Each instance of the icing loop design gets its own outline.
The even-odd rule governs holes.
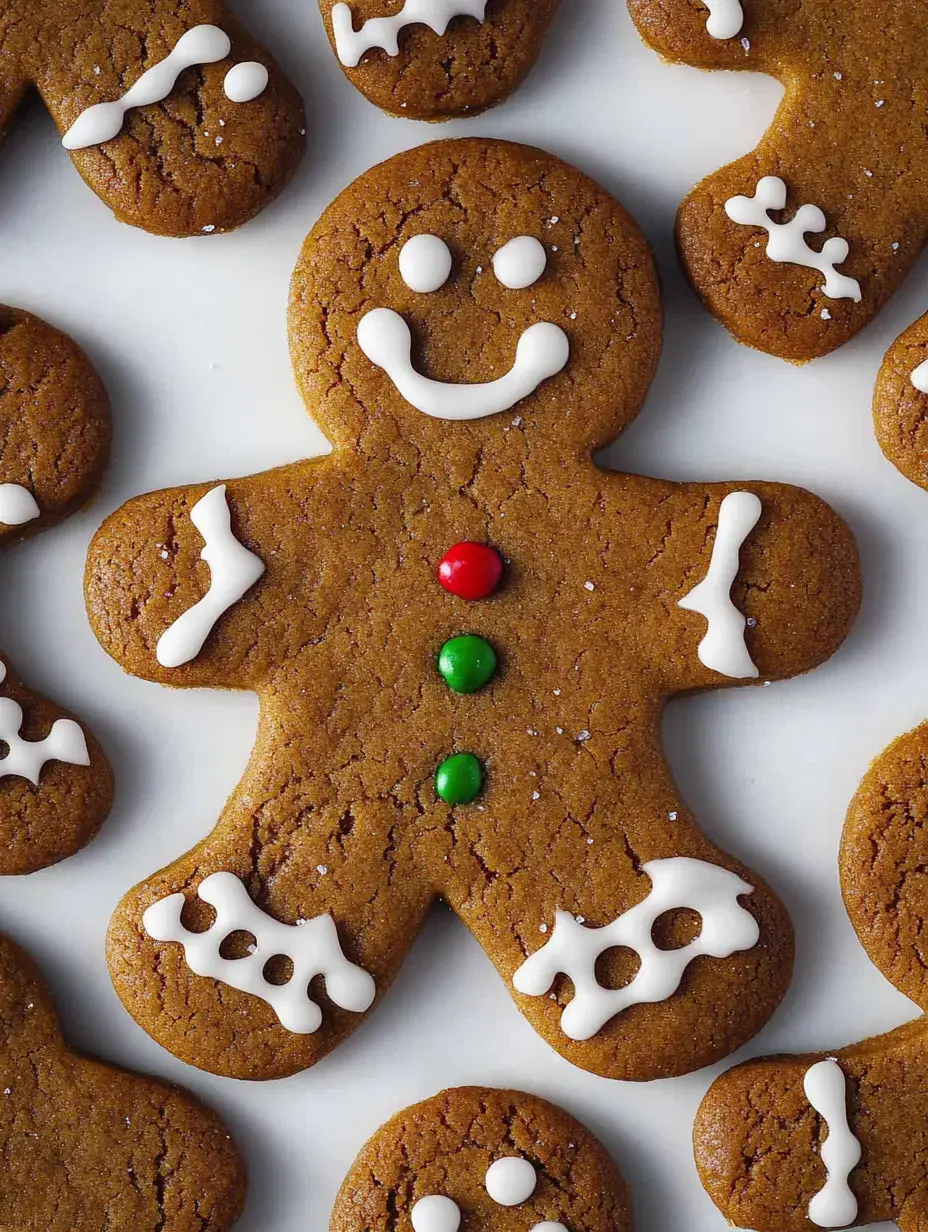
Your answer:
[[[170,668],[181,666],[196,657],[219,618],[251,588],[265,572],[265,564],[236,539],[232,531],[225,485],[218,485],[195,504],[190,513],[191,520],[206,543],[200,554],[210,567],[211,579],[208,592],[200,601],[181,615],[159,638],[156,654],[160,665]]]
[[[399,269],[404,282],[413,291],[426,294],[435,292],[447,282],[452,269],[452,256],[447,244],[438,236],[430,234],[420,234],[413,237],[403,245],[399,258]]]
[[[821,1147],[821,1156],[826,1168],[826,1183],[809,1203],[808,1218],[819,1227],[838,1228],[855,1223],[858,1211],[857,1200],[848,1183],[850,1174],[861,1160],[861,1146],[848,1125],[846,1105],[846,1081],[842,1070],[835,1060],[827,1059],[813,1065],[805,1074],[803,1087],[810,1104],[825,1122],[829,1134]]]
[[[173,894],[153,904],[143,913],[143,928],[156,941],[181,943],[187,964],[196,975],[212,978],[265,1001],[275,1012],[282,1026],[295,1034],[314,1034],[322,1024],[322,1009],[309,997],[309,982],[318,976],[324,977],[327,997],[340,1008],[360,1014],[370,1008],[377,992],[371,975],[345,958],[332,916],[327,913],[293,926],[270,917],[252,902],[243,883],[230,872],[218,872],[207,877],[198,887],[198,896],[217,910],[214,924],[203,933],[190,933],[180,921],[185,899],[184,893]],[[255,952],[243,958],[227,959],[220,955],[221,943],[235,931],[250,932],[256,939]],[[263,973],[268,959],[280,954],[290,959],[294,967],[291,979],[284,985],[270,984]]]
[[[698,659],[710,669],[735,679],[757,678],[759,673],[749,654],[744,639],[746,619],[731,602],[730,592],[740,567],[740,550],[761,516],[763,504],[754,493],[736,492],[726,496],[720,505],[717,530],[708,573],[703,581],[677,604],[680,608],[702,614],[708,620],[708,629],[698,648]]]
[[[835,266],[846,260],[850,249],[847,241],[839,237],[828,239],[818,253],[809,246],[804,238],[806,233],[821,233],[826,229],[827,221],[821,209],[812,204],[801,206],[789,222],[777,223],[770,219],[768,210],[782,210],[787,204],[787,187],[780,177],[767,176],[758,181],[755,197],[735,196],[725,203],[726,215],[738,224],[763,227],[768,233],[766,254],[773,262],[795,264],[820,271],[826,277],[822,290],[827,298],[861,301],[862,293],[858,281],[835,270]]]
[[[719,40],[727,40],[735,37],[742,29],[744,18],[742,6],[739,0],[704,0],[710,12],[706,25],[707,31],[712,38]]]
[[[567,911],[558,911],[550,940],[515,972],[512,983],[518,992],[530,996],[545,996],[559,973],[568,977],[574,985],[574,997],[562,1013],[561,1029],[568,1038],[579,1042],[593,1038],[609,1021],[630,1006],[664,1001],[677,990],[686,967],[698,956],[726,958],[739,951],[751,950],[760,938],[757,921],[738,901],[739,896],[752,893],[755,888],[727,869],[688,857],[675,857],[644,863],[641,870],[652,880],[650,895],[603,928],[584,927]],[[693,910],[702,917],[701,934],[686,946],[673,950],[659,950],[652,938],[652,926],[665,911],[683,908]],[[640,958],[640,969],[628,985],[615,991],[600,986],[594,969],[601,955],[615,946],[633,949]]]
[[[918,391],[928,394],[928,359],[917,367],[911,374],[911,383]]]
[[[40,516],[40,509],[33,495],[24,486],[14,483],[1,483],[0,488],[0,523],[11,526],[21,525]]]
[[[56,719],[47,737],[38,741],[25,741],[20,734],[23,721],[23,710],[13,698],[0,698],[0,738],[8,747],[8,754],[0,760],[0,777],[20,776],[37,785],[44,765],[49,761],[58,761],[78,766],[90,766],[90,759],[83,731],[75,721],[70,719]],[[0,683],[7,677],[6,665],[0,662]]]
[[[358,32],[354,30],[351,7],[346,3],[335,3],[331,15],[337,54],[344,67],[356,67],[365,53],[376,48],[384,51],[390,56],[397,56],[399,52],[398,38],[402,29],[413,24],[424,24],[440,37],[444,36],[452,19],[458,16],[469,16],[482,22],[485,18],[487,0],[406,0],[401,10],[393,16],[368,19]]]

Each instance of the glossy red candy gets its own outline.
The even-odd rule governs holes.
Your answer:
[[[503,562],[498,552],[488,545],[465,541],[456,544],[446,553],[439,564],[438,571],[439,580],[444,589],[460,598],[470,601],[480,600],[492,594],[499,584],[503,570]]]

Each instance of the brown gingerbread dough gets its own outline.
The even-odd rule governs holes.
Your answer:
[[[670,695],[736,683],[697,658],[707,620],[677,605],[709,571],[722,500],[743,484],[676,483],[601,470],[589,456],[635,418],[655,369],[661,342],[660,302],[652,254],[634,221],[600,186],[558,159],[529,147],[471,138],[412,149],[367,172],[332,204],[308,237],[293,278],[289,324],[296,377],[312,416],[334,444],[334,453],[225,485],[234,536],[266,565],[263,577],[215,623],[201,651],[177,668],[159,665],[161,636],[204,597],[211,580],[191,511],[215,484],[171,489],[132,500],[105,522],[90,547],[86,575],[87,613],[104,648],[130,672],[170,685],[251,688],[261,696],[261,722],[251,764],[211,836],[125,897],[112,920],[107,953],[115,986],[130,1012],[160,1042],[190,1063],[225,1074],[269,1079],[312,1065],[355,1029],[362,1015],[325,1001],[320,1030],[287,1030],[268,1001],[283,994],[259,982],[260,997],[192,973],[181,944],[154,942],[142,919],[148,907],[185,894],[183,925],[202,930],[213,917],[196,895],[208,874],[231,873],[272,924],[332,917],[344,953],[372,976],[378,997],[386,991],[435,898],[441,896],[473,931],[511,990],[516,971],[549,940],[559,911],[605,927],[649,896],[648,862],[686,856],[732,884],[727,869],[755,888],[731,909],[761,940],[725,958],[697,957],[664,997],[617,1012],[587,1040],[568,1038],[560,1023],[571,985],[558,978],[550,995],[513,995],[534,1028],[571,1062],[608,1077],[646,1079],[690,1071],[723,1057],[755,1033],[775,1008],[790,979],[793,940],[784,908],[758,877],[709,842],[684,807],[661,752],[660,713]],[[732,597],[750,621],[746,640],[761,680],[782,679],[820,664],[843,640],[860,602],[857,551],[844,523],[814,495],[779,484],[751,482],[763,513],[742,548]],[[508,410],[465,423],[420,414],[359,348],[358,327],[368,310],[385,310],[394,330],[411,329],[414,365],[433,381],[473,386],[509,371],[521,332],[541,322],[564,329],[571,351],[565,367]],[[465,540],[493,546],[505,560],[505,576],[493,596],[470,604],[440,587],[435,571],[446,550]],[[444,684],[435,660],[445,640],[469,632],[495,647],[499,669],[486,687],[463,697]],[[454,264],[447,284],[429,295],[409,290],[398,269],[403,243],[428,232],[450,247]],[[494,276],[492,256],[519,235],[543,241],[548,268],[531,288],[510,291]],[[483,765],[484,791],[470,803],[449,804],[436,792],[436,769],[449,755],[468,752]],[[241,923],[221,949],[226,983],[236,962],[280,955],[280,930]],[[637,968],[627,949],[608,948],[597,962],[601,983],[627,984]],[[654,921],[661,947],[688,945],[698,928],[688,911]],[[439,406],[462,390],[439,385]],[[271,964],[268,974],[279,983],[291,970]],[[158,908],[175,915],[182,897]],[[216,945],[235,911],[217,925]]]
[[[583,1125],[559,1108],[535,1096],[513,1091],[482,1088],[455,1088],[404,1110],[379,1130],[365,1146],[344,1181],[332,1213],[329,1232],[385,1232],[412,1227],[412,1211],[423,1198],[443,1197],[456,1205],[466,1232],[527,1232],[556,1223],[574,1232],[631,1232],[632,1218],[626,1186],[605,1149]],[[536,1171],[535,1189],[527,1199],[507,1208],[491,1197],[487,1187],[487,1170],[503,1160],[527,1161]],[[415,1223],[426,1222],[423,1207]]]
[[[559,0],[488,0],[483,21],[474,16],[453,16],[444,35],[423,24],[404,25],[398,32],[398,55],[381,47],[371,47],[356,65],[351,48],[343,60],[333,26],[333,10],[341,0],[318,0],[332,48],[348,79],[372,102],[390,114],[409,119],[436,121],[476,115],[504,101],[519,85],[535,63]],[[352,30],[359,35],[367,21],[393,17],[403,11],[407,0],[350,0]]]
[[[873,408],[877,438],[884,453],[903,475],[921,487],[928,488],[928,395],[921,386],[928,386],[928,368],[919,371],[928,359],[928,313],[905,331],[888,350],[877,380]]]
[[[7,938],[0,936],[0,1153],[4,1162],[0,1179],[0,1227],[13,1232],[220,1232],[230,1228],[242,1210],[245,1192],[244,1164],[228,1131],[216,1115],[178,1087],[107,1065],[71,1050],[63,1041],[47,985],[30,958]]]
[[[28,313],[0,306],[0,484],[18,484],[33,496],[40,513],[21,525],[0,524],[0,543],[10,544],[55,525],[82,506],[98,486],[111,442],[107,393],[86,357],[70,338]],[[94,836],[110,809],[113,795],[112,772],[101,748],[89,730],[81,724],[89,765],[79,765],[60,760],[47,760],[36,783],[4,766],[10,755],[4,736],[16,731],[15,712],[8,718],[6,701],[0,700],[0,745],[0,874],[29,873],[73,854]],[[58,720],[74,721],[74,716],[25,688],[4,654],[0,655],[0,699],[9,699],[22,710],[21,738],[31,742],[46,739]]]
[[[254,41],[221,0],[6,0],[0,24],[0,133],[8,126],[30,86],[36,87],[63,135],[92,104],[116,102],[150,67],[166,59],[183,34],[199,24],[216,24],[229,35],[233,46],[227,60],[185,70],[164,102],[129,110],[118,137],[71,153],[75,165],[86,182],[122,221],[164,236],[183,236],[226,231],[245,223],[278,195],[291,178],[302,156],[304,123],[302,101],[267,52]],[[259,97],[246,103],[233,103],[224,92],[224,78],[233,64],[253,61],[263,63],[270,72],[268,86]]]
[[[928,8],[919,0],[842,0],[741,0],[744,24],[731,38],[714,38],[708,33],[709,10],[704,0],[627,0],[641,36],[666,59],[710,69],[762,71],[778,78],[787,90],[773,122],[755,150],[703,180],[682,203],[677,220],[677,239],[687,275],[711,311],[742,343],[792,361],[805,361],[826,354],[850,339],[874,317],[905,278],[925,242],[928,213],[928,157],[919,102],[925,81],[924,49],[928,43]],[[780,177],[788,191],[786,209],[772,215],[779,222],[789,221],[802,205],[815,205],[825,214],[826,230],[805,236],[809,245],[819,253],[827,238],[843,237],[850,253],[837,270],[860,282],[861,300],[824,296],[822,274],[804,266],[775,263],[767,257],[764,230],[732,221],[725,213],[725,202],[738,195],[752,197],[762,176]],[[735,0],[712,0],[719,10]]]

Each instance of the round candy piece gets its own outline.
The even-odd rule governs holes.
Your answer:
[[[437,793],[442,800],[449,804],[466,804],[472,802],[480,792],[483,784],[483,772],[480,762],[473,754],[467,753],[454,754],[442,762],[437,771],[435,781]]]
[[[438,659],[438,670],[447,685],[458,694],[470,694],[480,689],[492,679],[497,665],[497,657],[490,643],[480,636],[469,634],[450,639],[442,646]]]
[[[446,553],[439,564],[438,573],[440,583],[449,592],[468,601],[473,601],[485,598],[494,592],[499,584],[503,570],[503,563],[498,551],[485,544],[465,541],[456,544]]]

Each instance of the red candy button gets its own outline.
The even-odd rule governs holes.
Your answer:
[[[466,541],[455,544],[445,555],[439,563],[438,572],[439,581],[445,590],[465,600],[474,601],[485,598],[492,594],[499,584],[503,570],[503,562],[498,552],[488,545]]]

